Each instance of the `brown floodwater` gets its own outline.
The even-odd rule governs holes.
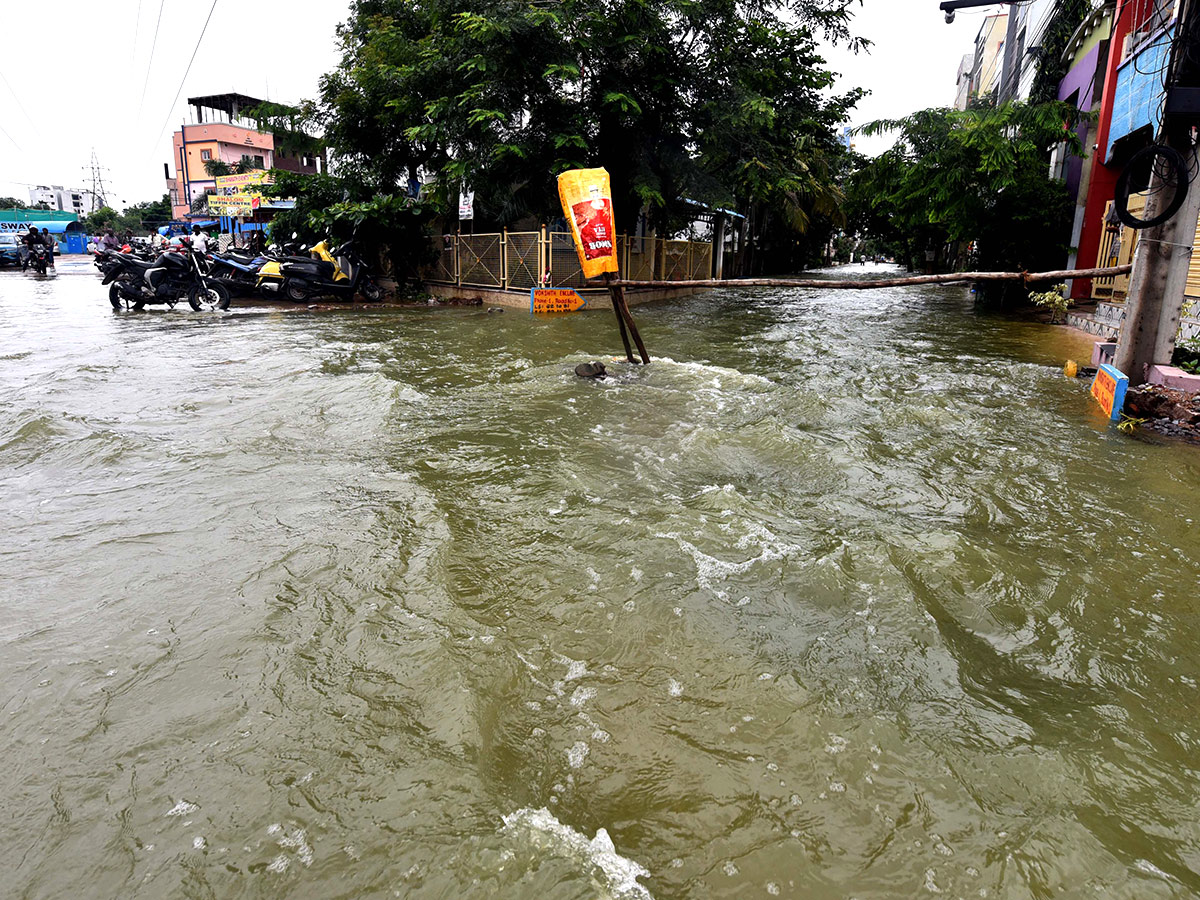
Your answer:
[[[0,897],[22,898],[582,898],[1190,897],[1200,893],[1198,588],[1200,451],[1118,434],[1061,365],[1089,353],[1077,334],[978,313],[966,288],[898,288],[872,292],[732,290],[634,309],[655,362],[644,370],[610,362],[607,382],[576,379],[577,363],[612,358],[620,343],[608,311],[549,320],[480,310],[271,311],[113,313],[91,269],[62,263],[54,280],[0,271]]]

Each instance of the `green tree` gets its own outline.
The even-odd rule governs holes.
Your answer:
[[[355,0],[349,21],[341,28],[342,64],[322,80],[319,101],[307,108],[341,167],[378,193],[393,195],[410,179],[433,181],[433,198],[441,209],[450,209],[462,185],[475,189],[480,228],[511,224],[527,216],[544,217],[558,209],[554,175],[573,166],[602,165],[612,174],[619,230],[632,231],[643,207],[652,226],[667,233],[694,217],[693,200],[751,212],[757,203],[774,214],[774,221],[800,230],[837,205],[826,158],[838,151],[832,132],[860,92],[829,98],[832,79],[817,50],[820,38],[848,41],[851,0],[734,3],[727,0],[623,0],[608,4],[566,0],[552,4],[461,0]]]
[[[0,197],[0,209],[15,209],[20,210],[26,208],[26,204],[14,197]]]
[[[1064,184],[1048,176],[1047,165],[1050,149],[1065,141],[1074,152],[1083,152],[1074,129],[1082,114],[1067,103],[1043,104],[1008,103],[998,107],[982,102],[967,110],[931,109],[917,112],[903,119],[875,122],[863,129],[866,134],[897,133],[898,143],[875,160],[866,161],[853,176],[849,192],[853,223],[859,232],[904,249],[911,263],[923,260],[927,248],[940,254],[950,242],[974,242],[979,267],[991,270],[1046,270],[1062,262],[1069,241],[1070,203]]]
[[[169,223],[172,219],[172,210],[169,194],[164,194],[160,200],[142,202],[128,207],[125,212],[118,216],[114,226],[122,231],[128,229],[140,234],[156,231],[158,227]]]
[[[110,207],[104,206],[86,216],[81,220],[87,233],[92,234],[99,233],[110,227],[115,227],[119,216],[118,212]]]

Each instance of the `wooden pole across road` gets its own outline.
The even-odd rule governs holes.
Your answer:
[[[963,272],[863,281],[841,280],[748,278],[742,279],[692,281],[650,281],[612,280],[607,286],[635,289],[680,288],[787,287],[838,290],[860,290],[911,285],[948,284],[993,281],[1022,281],[1026,283],[1044,283],[1076,278],[1092,278],[1113,277],[1130,273],[1132,264],[1117,267],[1052,271],[1039,273],[1017,272]]]

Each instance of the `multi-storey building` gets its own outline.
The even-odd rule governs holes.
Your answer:
[[[188,215],[195,200],[215,191],[216,183],[208,163],[221,162],[233,167],[247,157],[253,168],[278,168],[299,173],[314,174],[324,169],[323,157],[292,153],[285,147],[277,147],[274,135],[258,129],[257,123],[245,116],[246,112],[261,104],[261,100],[241,94],[230,93],[189,98],[193,122],[184,124],[174,133],[172,146],[175,178],[168,178],[167,188],[170,193],[174,217],[179,219]]]
[[[965,54],[961,60],[956,79],[956,96],[954,108],[960,110],[966,110],[970,100],[971,77],[974,66],[974,54]]]
[[[30,205],[46,204],[51,210],[72,213],[81,217],[96,210],[96,199],[91,192],[83,189],[66,189],[60,185],[39,185],[29,190]]]
[[[992,93],[999,81],[1002,71],[1009,14],[998,14],[986,17],[976,37],[968,99],[984,97]]]

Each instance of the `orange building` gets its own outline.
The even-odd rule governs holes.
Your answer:
[[[279,168],[312,175],[323,169],[320,159],[311,156],[291,154],[284,148],[277,149],[272,133],[257,130],[256,123],[243,117],[243,112],[259,105],[263,101],[244,95],[230,93],[189,98],[188,103],[193,111],[193,123],[183,125],[173,134],[172,147],[175,177],[167,182],[172,204],[174,218],[181,219],[187,216],[194,201],[207,193],[215,192],[215,178],[207,172],[205,163],[216,160],[234,166],[247,156],[256,168]]]

